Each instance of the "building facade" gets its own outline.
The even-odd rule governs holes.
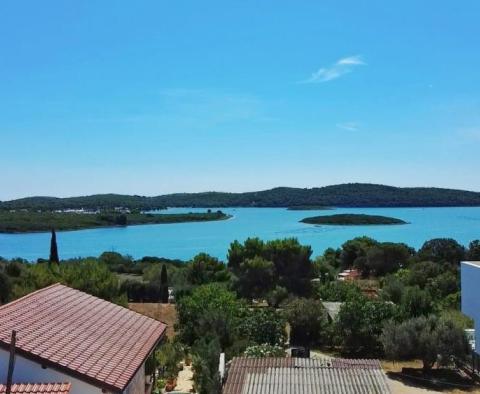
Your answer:
[[[480,262],[461,262],[461,308],[463,313],[473,319],[475,328],[474,337],[474,341],[473,348],[478,356],[480,353],[480,279]]]

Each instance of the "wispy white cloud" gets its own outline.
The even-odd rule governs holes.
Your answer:
[[[357,131],[359,130],[359,126],[357,122],[347,122],[343,123],[339,123],[335,126],[337,126],[337,128],[348,131]]]
[[[323,67],[318,70],[311,75],[308,79],[301,82],[306,83],[320,83],[330,81],[338,78],[344,75],[353,71],[357,66],[368,65],[359,54],[355,56],[351,56],[339,59],[338,61],[328,67]]]

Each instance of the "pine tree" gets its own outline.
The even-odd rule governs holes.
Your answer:
[[[168,289],[168,279],[167,270],[165,265],[162,265],[162,267],[160,279],[160,298],[162,303],[168,303],[168,296],[169,298]]]
[[[57,249],[56,235],[55,231],[52,227],[51,234],[51,238],[50,253],[50,257],[49,259],[50,263],[54,263],[59,264],[58,247]]]

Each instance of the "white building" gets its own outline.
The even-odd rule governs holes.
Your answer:
[[[16,357],[13,379],[13,383],[41,383],[62,382],[71,384],[70,394],[118,393],[133,394],[144,394],[150,390],[145,374],[145,363],[165,334],[165,324],[122,307],[74,289],[59,284],[55,284],[0,307],[0,384],[6,384],[11,336],[12,330],[16,331]]]
[[[461,262],[461,304],[462,312],[473,319],[475,331],[468,330],[467,334],[471,346],[474,351],[473,364],[472,366],[474,370],[480,370],[480,261],[474,262]]]

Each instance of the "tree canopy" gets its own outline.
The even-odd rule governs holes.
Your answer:
[[[446,366],[458,360],[459,361],[464,359],[467,353],[467,343],[463,330],[452,322],[447,320],[442,320],[435,316],[422,316],[399,323],[392,321],[387,324],[384,329],[381,338],[385,350],[385,354],[389,359],[399,360],[418,359],[422,360],[424,369],[431,369],[436,362],[440,365]]]

